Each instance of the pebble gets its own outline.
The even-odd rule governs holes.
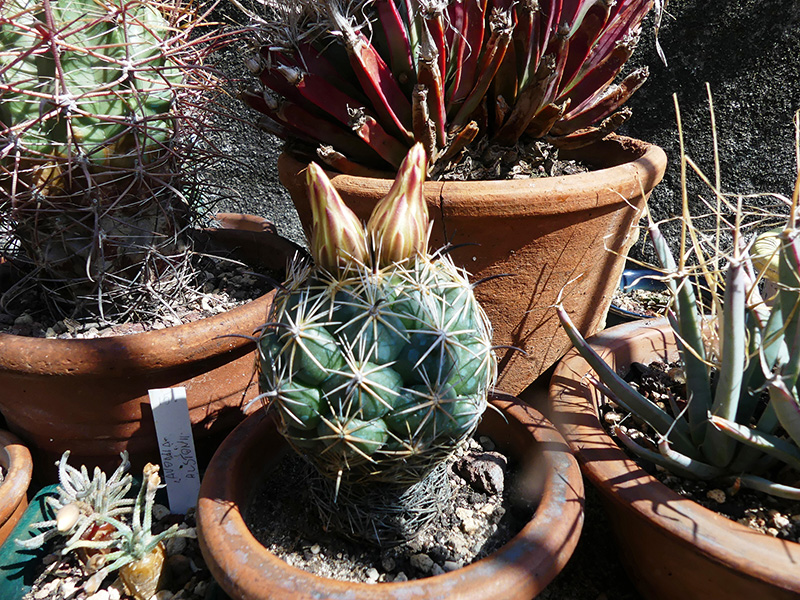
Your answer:
[[[726,495],[724,491],[720,489],[711,489],[706,492],[706,497],[711,500],[719,504],[723,504],[726,500]]]
[[[456,516],[461,520],[461,529],[468,534],[476,532],[480,526],[480,525],[474,517],[474,511],[461,507],[455,509]]]
[[[158,521],[165,519],[170,513],[170,509],[161,504],[155,503],[152,509],[153,520]]]
[[[85,600],[109,600],[110,594],[108,590],[102,589],[91,595]]]
[[[14,319],[14,326],[32,325],[34,322],[33,316],[27,313],[24,313]]]
[[[780,513],[772,514],[772,522],[774,526],[778,529],[786,529],[791,526],[791,522],[789,518]]]
[[[612,411],[608,411],[603,415],[603,419],[606,423],[611,425],[619,423],[623,417],[620,414]]]
[[[310,547],[310,551],[313,555],[317,555],[320,553],[321,549],[320,545],[315,543]]]
[[[474,533],[480,529],[480,523],[475,519],[471,517],[467,517],[462,519],[461,528],[466,534],[470,534]]]
[[[411,556],[409,560],[411,565],[416,568],[425,573],[430,573],[435,563],[427,554],[421,554],[416,554]]]
[[[438,563],[434,563],[432,567],[430,572],[432,576],[440,575],[445,573],[445,571],[442,566],[441,567]]]
[[[483,450],[487,452],[491,452],[495,450],[496,446],[493,440],[487,436],[479,436],[479,443]]]
[[[382,568],[387,572],[392,572],[396,568],[396,564],[395,560],[391,557],[387,556],[382,558],[381,563]]]
[[[166,556],[173,556],[181,554],[185,552],[187,545],[187,541],[185,537],[173,537],[166,540],[165,546]]]
[[[169,573],[173,582],[177,585],[183,586],[191,579],[193,572],[190,558],[181,554],[176,554],[174,555],[169,555],[165,562],[165,568],[169,568]]]
[[[56,589],[58,585],[58,581],[51,581],[44,585],[38,590],[34,593],[33,597],[37,600],[43,600],[52,596],[55,595]]]
[[[201,598],[205,598],[207,594],[207,590],[209,585],[209,581],[205,580],[199,580],[192,591],[194,595]]]
[[[367,569],[365,574],[367,579],[367,583],[375,583],[379,580],[380,574],[376,568],[372,567]]]
[[[629,428],[627,433],[631,440],[636,441],[645,439],[645,434],[638,429]]]
[[[66,579],[61,586],[61,592],[65,598],[68,598],[75,594],[78,589],[79,585],[76,581],[70,579]]]
[[[454,463],[454,471],[478,491],[499,495],[503,493],[507,460],[503,455],[495,452],[483,452],[461,458]]]
[[[459,562],[450,560],[445,560],[442,566],[445,572],[449,572],[454,571],[462,567],[462,566]]]
[[[408,577],[405,573],[401,571],[394,577],[393,581],[396,582],[401,582],[408,581]]]

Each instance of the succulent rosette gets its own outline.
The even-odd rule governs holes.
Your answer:
[[[335,170],[360,175],[366,169],[396,169],[413,143],[423,143],[434,174],[451,162],[458,163],[465,151],[487,141],[509,147],[524,139],[543,140],[558,147],[575,148],[595,142],[617,129],[632,113],[624,104],[649,76],[646,67],[621,74],[638,42],[642,22],[655,3],[657,23],[663,10],[664,1],[638,0],[301,0],[291,3],[263,0],[272,11],[268,20],[254,16],[254,37],[260,52],[247,63],[262,85],[243,94],[244,101],[264,115],[260,123],[267,130],[291,142],[294,154],[317,156]]]

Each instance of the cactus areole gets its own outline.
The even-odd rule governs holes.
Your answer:
[[[314,229],[311,242],[314,266],[297,262],[275,301],[270,322],[265,325],[260,339],[260,382],[262,397],[279,415],[281,432],[295,449],[310,460],[321,474],[341,484],[384,483],[411,485],[419,481],[446,458],[476,429],[487,403],[487,394],[496,377],[496,359],[492,349],[490,322],[476,300],[466,274],[455,267],[444,253],[427,253],[428,215],[422,192],[426,166],[425,150],[418,143],[408,154],[388,195],[378,204],[365,228],[344,204],[320,167],[311,164],[307,173],[314,213]]]

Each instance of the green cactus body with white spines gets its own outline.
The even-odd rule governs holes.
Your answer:
[[[261,388],[265,398],[277,409],[283,434],[297,451],[309,458],[324,475],[350,482],[377,481],[414,483],[454,451],[476,428],[487,403],[487,393],[496,376],[496,361],[491,344],[491,327],[473,292],[465,273],[446,256],[430,256],[425,250],[426,240],[410,232],[415,241],[401,252],[408,256],[391,255],[398,244],[387,242],[389,234],[384,227],[370,233],[372,251],[357,258],[345,250],[335,266],[296,264],[288,281],[276,297],[271,318],[260,339]],[[405,162],[422,161],[422,165],[403,164],[397,181],[424,170],[424,153],[417,147]],[[407,196],[420,195],[413,202],[422,207],[421,181],[407,185]],[[390,225],[411,232],[396,220]],[[409,219],[419,232],[420,220]],[[336,194],[329,184],[323,193]],[[422,228],[428,229],[426,212]],[[391,259],[380,260],[381,251]]]

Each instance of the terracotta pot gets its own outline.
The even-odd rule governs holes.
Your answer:
[[[289,600],[320,598],[346,600],[432,599],[449,600],[527,600],[537,595],[563,567],[573,552],[583,524],[583,485],[577,466],[558,433],[538,412],[510,396],[500,395],[491,401],[503,413],[488,409],[478,431],[493,437],[499,447],[520,463],[519,472],[530,479],[531,489],[541,490],[538,507],[532,520],[507,544],[491,555],[473,564],[449,573],[407,582],[368,584],[346,582],[319,577],[289,565],[268,551],[251,535],[241,514],[264,471],[285,444],[276,432],[274,421],[262,411],[247,418],[222,444],[213,458],[203,480],[197,512],[198,535],[205,560],[218,583],[235,600],[258,600],[270,598]]]
[[[10,429],[27,443],[34,454],[37,476],[44,481],[53,480],[56,459],[66,450],[71,450],[71,464],[98,465],[109,473],[119,464],[119,452],[129,450],[134,473],[147,461],[158,460],[158,447],[147,390],[185,385],[199,458],[207,461],[214,448],[204,454],[204,439],[216,438],[217,443],[243,418],[242,407],[258,393],[254,375],[254,342],[244,338],[266,321],[274,291],[249,303],[223,313],[180,326],[128,335],[91,339],[46,339],[0,334],[0,409]],[[198,233],[198,239],[210,251],[234,252],[242,260],[258,261],[268,266],[283,268],[292,244],[270,233],[219,229]]]
[[[624,266],[626,254],[638,236],[635,227],[650,191],[662,179],[667,158],[660,148],[629,138],[615,137],[561,157],[575,157],[600,169],[570,176],[523,180],[467,182],[425,182],[425,195],[434,224],[431,246],[436,249],[445,243],[468,244],[450,252],[457,264],[471,272],[475,281],[503,273],[514,276],[491,279],[474,290],[494,326],[494,344],[521,348],[526,354],[505,348],[499,350],[500,370],[499,388],[509,393],[518,394],[571,347],[552,308],[559,292],[570,282],[564,303],[574,322],[586,336],[604,327],[606,313]],[[363,219],[367,219],[376,202],[389,190],[392,180],[338,175],[331,180],[346,202]],[[305,185],[304,165],[285,153],[277,161],[281,183],[289,190],[304,227],[309,231],[311,216]]]
[[[725,518],[674,492],[644,471],[620,449],[599,422],[596,407],[601,394],[584,379],[592,368],[572,349],[556,367],[549,392],[553,419],[575,453],[584,474],[599,491],[617,539],[622,560],[636,586],[645,598],[659,600],[760,599],[800,598],[800,545],[761,534]],[[655,360],[668,361],[677,358],[674,334],[663,318],[623,324],[609,329],[589,339],[593,347],[618,371],[635,361],[647,364]]]
[[[30,452],[17,437],[7,431],[0,430],[0,464],[4,472],[4,477],[0,487],[0,545],[2,545],[21,518],[28,505],[27,494],[32,476],[33,465]]]

